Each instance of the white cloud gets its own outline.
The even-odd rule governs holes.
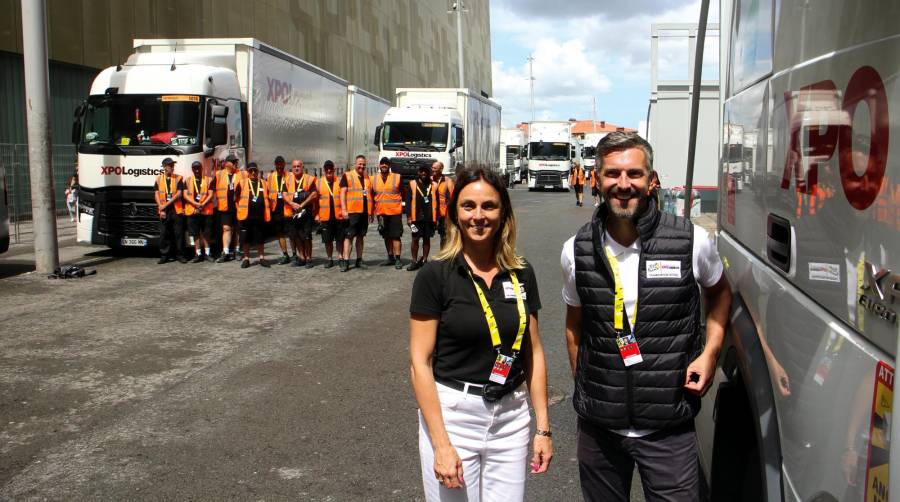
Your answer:
[[[494,97],[504,105],[504,125],[530,119],[526,57],[530,51],[534,54],[535,92],[536,115],[555,119],[588,118],[591,110],[591,96],[610,102],[617,101],[622,93],[635,94],[640,87],[646,89],[640,108],[645,109],[650,85],[650,29],[652,23],[669,22],[696,23],[699,15],[699,0],[632,0],[628,2],[579,0],[549,3],[544,0],[491,0],[491,27],[493,42],[493,81]],[[671,75],[687,75],[688,45],[686,36],[677,44],[665,39],[660,45],[659,65],[661,78]],[[715,66],[719,50],[714,46],[706,49],[706,68]],[[713,1],[709,22],[718,22],[717,7]],[[598,119],[612,120],[600,113]]]

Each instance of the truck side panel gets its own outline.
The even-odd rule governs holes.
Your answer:
[[[339,166],[347,166],[345,139],[347,115],[347,86],[325,76],[263,52],[254,50],[252,56],[251,70],[252,76],[250,93],[251,147],[251,160],[255,160],[265,169],[270,166],[275,156],[282,155],[288,160],[295,158],[303,160],[308,168],[321,167],[325,160],[331,159]]]
[[[500,112],[500,108],[489,103],[460,93],[459,98],[465,112],[464,120],[466,125],[465,148],[466,166],[471,167],[475,166],[490,169],[499,173]]]
[[[378,146],[374,144],[374,134],[376,126],[381,123],[390,104],[382,99],[377,99],[357,90],[353,85],[348,92],[348,147],[347,158],[351,161],[357,155],[362,154],[366,156],[368,165],[378,165]]]

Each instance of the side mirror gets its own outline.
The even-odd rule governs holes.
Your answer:
[[[86,107],[86,102],[83,102],[77,106],[74,112],[73,122],[71,136],[72,143],[76,145],[81,142],[82,132],[82,121]]]
[[[375,127],[374,141],[374,145],[378,146],[380,149],[381,143],[382,124]]]
[[[457,131],[456,140],[454,146],[454,148],[459,148],[464,146],[464,132],[462,128],[457,128],[456,131]]]
[[[226,119],[228,112],[228,108],[222,105],[211,105],[209,109],[210,119],[208,123],[209,130],[207,132],[207,137],[206,146],[210,148],[225,144],[227,140],[227,128]]]

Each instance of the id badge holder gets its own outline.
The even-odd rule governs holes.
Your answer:
[[[166,200],[172,200],[172,194],[168,193],[166,195]]]
[[[278,192],[277,195],[277,199],[282,199],[283,194],[280,192]]]
[[[423,200],[424,205],[425,204],[429,204],[430,203],[430,199],[429,197],[425,197]]]
[[[253,203],[257,203],[258,199],[258,197],[253,197],[252,200]]]
[[[502,354],[498,353],[489,378],[490,381],[501,385],[505,384],[513,363],[513,358]]]
[[[198,195],[195,195],[195,200],[196,202],[200,202],[201,201],[201,197],[200,194],[196,194]]]
[[[616,340],[617,345],[624,364],[627,367],[643,362],[643,359],[634,334],[630,333],[617,333]]]

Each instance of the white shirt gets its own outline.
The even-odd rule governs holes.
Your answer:
[[[623,246],[614,240],[606,231],[603,237],[604,246],[616,257],[623,289],[625,308],[630,324],[635,318],[635,308],[637,301],[638,277],[640,258],[640,237],[629,246]],[[694,225],[692,260],[693,273],[697,283],[704,288],[713,287],[720,279],[723,272],[723,264],[707,231],[701,227]],[[575,235],[564,243],[561,255],[561,264],[564,282],[562,296],[567,305],[579,308],[582,304],[576,288],[574,245]],[[611,431],[629,437],[641,437],[656,431],[655,430],[621,429]],[[632,323],[632,328],[636,333],[640,330]]]

